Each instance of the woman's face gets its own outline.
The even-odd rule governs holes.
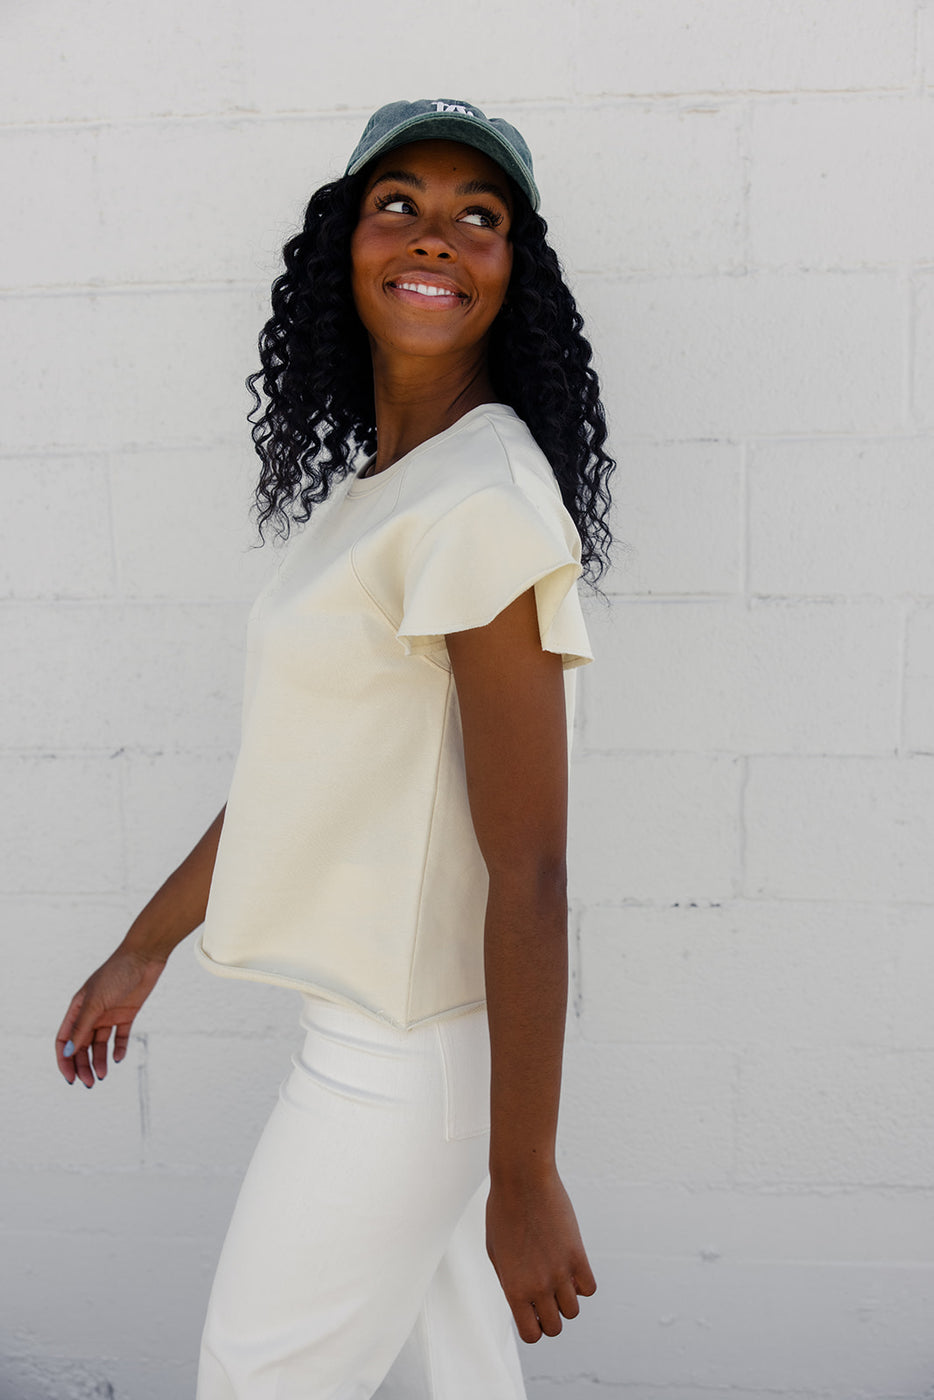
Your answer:
[[[507,177],[495,162],[470,146],[448,140],[425,140],[398,147],[379,158],[368,176],[351,245],[353,292],[356,308],[376,350],[431,357],[469,352],[484,341],[505,297],[512,269],[513,252],[510,237],[512,198]]]

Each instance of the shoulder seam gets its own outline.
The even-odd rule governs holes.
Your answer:
[[[508,450],[492,416],[488,415],[487,419],[499,445],[504,457],[509,475],[510,480],[512,484],[518,487],[512,461]]]

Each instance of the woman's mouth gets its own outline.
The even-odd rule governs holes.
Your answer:
[[[415,304],[440,310],[459,306],[468,300],[467,295],[449,283],[423,281],[419,279],[399,278],[387,283],[388,289],[402,300]]]

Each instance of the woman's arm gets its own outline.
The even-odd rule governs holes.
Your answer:
[[[185,859],[167,879],[133,922],[121,945],[145,958],[166,961],[174,948],[204,921],[217,851],[226,810],[226,804]]]
[[[134,1018],[154,987],[173,948],[203,922],[226,806],[177,869],[171,874],[134,921],[118,948],[91,976],[72,999],[56,1037],[57,1066],[70,1084],[78,1077],[88,1088],[106,1075],[108,1038],[114,1030],[113,1059],[118,1063],[125,1055]]]
[[[490,1169],[491,1188],[487,1211],[487,1247],[525,1342],[561,1331],[561,1318],[578,1315],[577,1293],[592,1295],[596,1287],[569,1200],[554,1166],[567,996],[567,909],[566,892],[567,744],[563,673],[560,657],[541,648],[534,594],[530,589],[487,626],[447,636],[462,720],[468,790],[474,828],[490,877],[485,934],[486,991],[492,1056]]]

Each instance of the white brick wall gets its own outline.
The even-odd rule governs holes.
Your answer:
[[[921,1400],[934,1381],[934,874],[934,0],[496,0],[393,7],[281,0],[263,12],[238,0],[152,6],[45,0],[6,7],[0,100],[2,365],[0,623],[8,680],[0,700],[0,894],[7,965],[2,1012],[0,1400],[178,1400],[191,1395],[204,1302],[238,1182],[297,1038],[292,994],[209,977],[179,948],[142,1016],[128,1056],[90,1096],[56,1076],[50,1041],[70,996],[222,805],[236,748],[245,613],[272,555],[250,549],[251,452],[245,386],[280,252],[314,187],[339,172],[370,111],[396,96],[459,95],[515,120],[534,150],[545,214],[594,341],[619,468],[616,481],[617,564],[591,617],[599,664],[584,673],[572,811],[574,1012],[569,1028],[560,1152],[601,1288],[559,1339],[522,1349],[532,1400]]]

